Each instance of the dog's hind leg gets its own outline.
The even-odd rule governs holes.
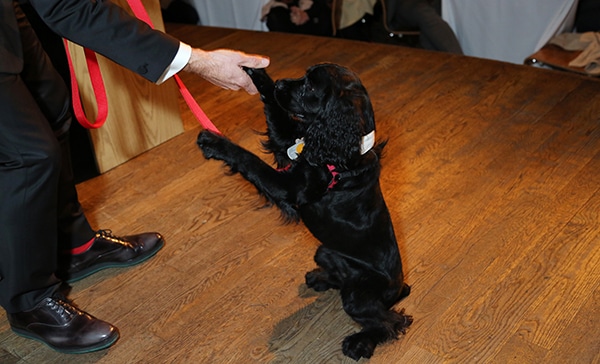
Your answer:
[[[305,278],[306,285],[314,290],[318,292],[325,291],[331,289],[337,289],[340,287],[333,283],[327,271],[321,268],[317,268],[312,271],[306,273]]]
[[[363,276],[358,282],[344,286],[341,291],[344,310],[351,318],[362,326],[362,330],[345,338],[342,346],[343,354],[357,361],[362,357],[369,358],[371,357],[377,345],[393,339],[397,339],[399,332],[404,334],[413,321],[411,316],[404,314],[404,310],[398,312],[391,310],[388,304],[384,302],[384,296],[389,296],[386,280],[382,277],[367,279]]]
[[[305,274],[305,281],[308,287],[313,289],[316,291],[325,291],[329,289],[339,289],[341,286],[341,279],[340,272],[344,271],[348,271],[348,267],[346,261],[340,258],[338,254],[322,245],[316,251],[314,259],[319,267]]]

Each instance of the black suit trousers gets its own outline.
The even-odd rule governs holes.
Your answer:
[[[18,32],[23,48],[23,68],[21,73],[0,73],[0,306],[10,313],[28,310],[58,289],[60,282],[55,276],[58,254],[89,241],[94,234],[79,204],[71,170],[68,131],[71,121],[69,92],[63,80],[53,66],[24,15],[17,8]]]

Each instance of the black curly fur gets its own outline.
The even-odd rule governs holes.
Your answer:
[[[341,346],[344,354],[356,360],[371,357],[377,345],[392,339],[405,332],[412,322],[412,317],[390,309],[410,293],[410,287],[404,283],[401,260],[390,215],[379,186],[380,158],[386,142],[380,142],[364,155],[360,151],[361,138],[375,128],[373,109],[367,93],[356,74],[346,68],[332,64],[321,64],[309,68],[302,78],[273,81],[263,69],[246,69],[260,93],[267,121],[267,140],[262,143],[265,150],[273,154],[277,168],[272,167],[253,154],[223,137],[207,131],[200,132],[197,143],[206,157],[224,161],[233,173],[238,172],[256,187],[259,192],[279,208],[288,220],[301,220],[322,244],[317,250],[315,258],[318,268],[306,274],[306,284],[315,290],[339,289],[345,311],[363,327],[361,331],[346,338]],[[298,138],[304,138],[305,146],[298,158],[292,161],[288,157],[286,151]],[[331,185],[333,177],[327,165],[335,166],[337,174],[335,185]]]

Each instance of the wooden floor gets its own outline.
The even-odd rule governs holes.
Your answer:
[[[269,71],[275,78],[301,76],[306,66],[326,60],[347,65],[359,73],[373,100],[380,137],[389,139],[380,180],[395,225],[411,295],[397,306],[414,315],[414,324],[400,340],[378,347],[370,363],[600,363],[600,81],[566,73],[412,49],[328,39],[216,29],[168,27],[169,31],[195,46],[235,48],[271,56]],[[312,257],[318,244],[302,225],[283,225],[276,210],[267,206],[239,176],[226,176],[220,162],[206,161],[194,143],[200,128],[182,105],[187,132],[118,167],[77,187],[84,207],[94,227],[111,229],[119,235],[156,229],[165,235],[168,243],[155,258],[135,268],[105,270],[72,286],[71,299],[89,312],[118,326],[122,337],[110,350],[75,356],[61,355],[38,343],[12,334],[5,318],[0,318],[0,363],[353,363],[341,354],[340,342],[359,328],[343,313],[337,292],[316,293],[305,288],[303,274],[314,267]],[[220,90],[195,77],[186,74],[183,79],[211,119],[229,138],[258,153],[264,122],[259,96]]]

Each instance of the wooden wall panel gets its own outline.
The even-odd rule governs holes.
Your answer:
[[[109,110],[107,121],[101,128],[90,130],[95,156],[100,174],[107,171],[183,132],[183,128],[178,101],[178,90],[173,78],[160,85],[156,85],[98,54],[98,60],[106,87]],[[85,61],[83,48],[70,42],[69,49],[72,57],[84,108],[89,120],[95,120],[98,111]],[[144,0],[144,4],[156,28],[165,31],[158,1]],[[118,4],[130,11],[125,0],[113,0]]]

